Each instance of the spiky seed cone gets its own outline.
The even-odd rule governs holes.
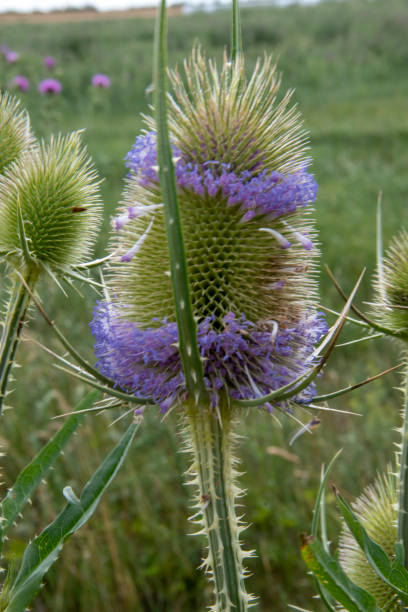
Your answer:
[[[5,92],[0,92],[0,176],[10,164],[18,159],[22,153],[34,145],[34,138],[31,132],[28,113],[21,107],[19,100]]]
[[[79,131],[66,136],[51,137],[49,145],[42,142],[37,149],[28,151],[20,160],[12,163],[0,179],[0,252],[14,253],[14,265],[26,264],[32,266],[46,264],[52,267],[68,267],[80,263],[88,254],[94,242],[101,219],[102,206],[100,201],[97,174],[81,140]],[[25,229],[22,233],[19,215]]]
[[[186,66],[184,80],[176,73],[170,73],[174,93],[169,98],[169,125],[193,313],[198,325],[198,341],[205,372],[205,382],[216,405],[222,390],[239,399],[262,395],[296,378],[310,366],[314,345],[326,330],[326,326],[316,313],[316,286],[314,270],[318,250],[313,243],[316,233],[310,216],[318,185],[307,171],[306,139],[297,111],[289,105],[290,93],[277,102],[280,80],[270,59],[259,62],[250,80],[245,77],[243,61],[225,62],[220,71],[196,49]],[[153,129],[139,137],[127,158],[130,170],[119,216],[115,218],[111,246],[114,253],[107,282],[115,303],[97,308],[92,325],[100,368],[119,384],[157,401],[164,410],[185,399],[185,389],[177,351],[176,314],[170,274],[170,262],[166,236],[162,194],[157,173],[157,148],[153,119],[146,117],[146,124]]]
[[[294,239],[294,231],[315,239],[315,230],[310,217],[310,209],[292,210],[271,220],[268,215],[258,215],[243,222],[244,211],[239,205],[231,205],[223,191],[213,185],[214,192],[201,194],[188,187],[178,189],[193,309],[198,322],[210,316],[215,318],[214,326],[222,327],[222,319],[228,312],[243,313],[250,321],[298,321],[301,314],[315,303],[316,295],[313,271],[317,249],[308,251]],[[170,73],[174,93],[169,106],[169,124],[172,143],[185,164],[197,165],[202,168],[224,168],[240,177],[244,172],[255,178],[265,172],[295,174],[307,164],[305,137],[295,108],[288,107],[290,93],[278,104],[276,98],[280,83],[270,59],[258,64],[250,81],[245,78],[242,62],[232,66],[225,62],[220,74],[213,63],[206,61],[199,51],[195,51],[185,70],[187,81],[185,86],[177,73]],[[112,249],[123,255],[144,235],[153,217],[154,221],[136,257],[125,264],[118,258],[111,268],[110,284],[113,292],[127,308],[125,316],[143,326],[150,325],[153,315],[160,321],[164,318],[175,320],[174,306],[169,271],[170,267],[164,227],[161,190],[157,182],[139,181],[134,174],[126,183],[122,212],[135,205],[150,207],[154,214],[144,214],[130,221],[111,240]],[[268,224],[293,245],[286,250],[266,232],[258,230]],[[152,119],[146,118],[148,125],[153,125]]]
[[[393,239],[385,255],[383,262],[383,277],[381,278],[377,275],[374,283],[377,295],[376,305],[372,312],[377,322],[395,333],[401,333],[408,334],[408,234],[404,229]]]
[[[374,484],[366,488],[364,492],[353,504],[354,511],[371,538],[384,549],[391,559],[393,558],[397,536],[396,522],[397,518],[397,497],[396,477],[390,472],[384,475],[379,475]],[[363,552],[351,534],[348,528],[344,525],[339,544],[339,559],[343,568],[352,581],[365,589],[375,597],[377,605],[386,612],[399,612],[401,608],[396,595],[381,579],[370,566]]]

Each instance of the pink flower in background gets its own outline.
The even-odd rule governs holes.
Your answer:
[[[61,93],[62,89],[62,85],[59,81],[55,79],[49,78],[50,79],[45,79],[39,83],[38,90],[41,94],[46,94],[55,95]]]
[[[10,63],[15,63],[19,58],[19,53],[11,50],[7,50],[6,52],[5,50],[4,56],[7,62]]]
[[[9,47],[5,44],[2,44],[0,47],[0,51],[4,56],[10,51]]]
[[[103,74],[95,74],[92,78],[91,82],[93,87],[105,88],[109,88],[111,85],[111,81],[109,77],[107,75]]]
[[[29,80],[25,76],[19,75],[18,75],[13,78],[12,82],[19,90],[24,92],[28,90],[30,86]]]
[[[52,56],[47,56],[43,58],[43,63],[46,68],[52,69],[55,67],[56,63],[56,61],[54,57]]]

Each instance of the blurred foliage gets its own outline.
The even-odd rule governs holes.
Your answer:
[[[296,87],[294,97],[311,132],[313,167],[320,187],[316,211],[322,246],[322,263],[329,264],[348,291],[364,266],[368,267],[358,301],[371,300],[370,280],[375,264],[375,210],[378,190],[384,190],[384,244],[408,219],[405,210],[408,192],[408,126],[407,101],[408,20],[405,0],[354,0],[347,2],[325,2],[316,6],[246,9],[242,16],[248,71],[263,52],[275,54],[283,75],[283,88]],[[202,541],[188,536],[189,497],[182,475],[187,465],[185,455],[180,454],[176,416],[160,422],[160,417],[151,410],[124,467],[91,521],[64,549],[63,556],[52,571],[33,609],[60,612],[116,609],[151,612],[196,611],[206,608],[206,582],[198,570]],[[258,557],[247,564],[252,574],[247,587],[260,595],[259,610],[286,610],[288,602],[319,611],[319,603],[311,600],[313,587],[299,555],[299,533],[308,530],[322,462],[327,464],[339,446],[345,449],[331,476],[348,499],[356,496],[393,454],[394,429],[399,423],[399,377],[397,373],[330,404],[333,408],[363,413],[363,417],[324,412],[321,426],[311,435],[305,434],[290,447],[288,442],[298,426],[288,418],[280,429],[268,415],[253,409],[243,416],[241,449],[247,521],[252,525],[245,534],[248,547],[258,550]],[[17,73],[30,77],[31,89],[21,96],[32,117],[33,128],[38,135],[48,136],[50,132],[86,128],[85,139],[102,177],[106,214],[97,254],[105,251],[110,217],[120,197],[125,170],[123,160],[142,125],[139,112],[146,112],[152,97],[146,91],[151,82],[153,21],[146,18],[81,23],[0,25],[0,42],[21,53],[17,64],[0,63],[0,84],[4,88]],[[59,348],[34,310],[20,354],[19,384],[10,399],[13,407],[2,419],[3,472],[6,487],[58,424],[52,417],[69,411],[86,390],[50,365],[53,360],[29,339],[36,338],[55,349]],[[76,491],[118,438],[126,423],[108,424],[120,415],[116,410],[112,414],[90,415],[16,529],[8,556],[18,558],[28,535],[51,521],[63,503],[62,488],[69,483]],[[399,362],[398,348],[387,340],[337,349],[319,384],[322,392],[350,384]],[[229,37],[229,11],[172,18],[169,24],[169,64],[179,63],[197,38],[210,56],[221,57]],[[92,339],[87,326],[97,296],[84,288],[85,302],[72,290],[68,299],[46,284],[40,291],[51,315],[83,353],[92,361]],[[43,97],[35,90],[39,80],[51,74],[63,83],[63,93],[57,97]],[[321,274],[322,304],[339,310],[343,304],[323,270]],[[92,90],[89,79],[98,71],[112,78],[110,90]],[[338,526],[332,498],[328,499],[331,532],[335,534]],[[52,73],[43,67],[42,58],[53,54],[58,64]],[[359,337],[360,330],[347,325],[343,339]]]

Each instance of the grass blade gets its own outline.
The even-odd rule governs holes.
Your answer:
[[[313,516],[311,532],[314,537],[318,537],[319,517],[322,531],[323,548],[329,554],[326,534],[325,533],[325,516],[324,493],[324,489],[326,485],[328,477],[335,462],[342,451],[340,448],[331,460],[326,470],[322,474],[319,488],[315,504]],[[329,612],[335,612],[335,603],[330,595],[319,582],[315,577],[315,585],[321,599]]]
[[[167,113],[167,28],[166,5],[165,0],[161,0],[159,15],[157,20],[155,38],[154,83],[159,171],[160,182],[163,194],[166,229],[170,257],[171,275],[175,305],[179,339],[179,347],[187,388],[196,403],[208,399],[204,381],[203,367],[197,343],[197,332],[191,304],[188,277],[186,256],[184,246],[171,147],[168,130]]]
[[[84,488],[79,500],[70,500],[57,518],[38,536],[28,545],[24,553],[22,564],[16,578],[10,588],[6,612],[22,612],[32,600],[39,588],[44,575],[56,560],[66,540],[78,530],[93,514],[103,493],[116,475],[129,449],[138,427],[138,423],[132,423],[116,446],[102,463]]]

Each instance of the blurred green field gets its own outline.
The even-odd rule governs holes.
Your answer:
[[[385,244],[400,227],[408,224],[408,41],[408,14],[405,0],[354,0],[347,2],[325,2],[316,6],[243,10],[242,19],[248,70],[263,52],[274,54],[283,73],[283,89],[296,87],[295,97],[311,135],[312,166],[319,184],[316,212],[322,247],[322,263],[330,266],[349,291],[363,267],[368,269],[357,302],[363,305],[373,297],[370,286],[375,263],[375,212],[378,190],[383,190]],[[158,415],[151,410],[126,463],[89,524],[65,546],[61,559],[50,573],[33,609],[60,612],[121,610],[155,612],[199,611],[207,608],[209,593],[204,577],[196,569],[200,561],[202,541],[190,536],[188,491],[181,476],[187,465],[185,455],[180,455],[176,416],[161,423]],[[251,526],[246,535],[248,547],[257,549],[259,555],[248,563],[251,574],[247,588],[259,594],[259,611],[284,611],[290,602],[320,612],[299,554],[299,534],[309,529],[321,464],[328,462],[339,447],[345,449],[331,477],[350,500],[370,482],[378,469],[392,459],[399,417],[399,376],[394,374],[331,404],[333,408],[360,412],[364,417],[324,413],[320,428],[288,445],[296,426],[287,419],[280,430],[267,414],[254,410],[243,416],[241,455],[245,474],[241,480],[247,488],[246,517]],[[83,135],[104,182],[105,224],[97,249],[99,255],[105,252],[110,217],[120,197],[125,170],[123,160],[142,125],[140,117],[150,102],[153,20],[139,19],[40,25],[0,23],[0,42],[21,53],[19,62],[10,66],[0,62],[0,86],[4,89],[17,73],[30,77],[32,88],[20,96],[30,112],[35,133],[47,137],[50,132],[87,128]],[[34,314],[19,355],[18,383],[11,399],[12,409],[3,416],[0,443],[6,453],[3,463],[4,490],[59,423],[50,417],[69,411],[86,389],[52,367],[52,361],[30,338],[58,348],[40,319]],[[77,492],[126,426],[125,420],[109,428],[115,414],[89,417],[14,531],[8,558],[19,558],[26,540],[52,519],[63,504],[62,489],[68,483]],[[398,347],[383,340],[354,347],[337,349],[319,384],[322,392],[345,386],[399,362]],[[209,55],[220,58],[229,38],[229,11],[171,18],[169,25],[169,64],[178,63],[198,39]],[[85,290],[85,302],[73,291],[67,300],[45,284],[41,290],[51,315],[92,361],[92,339],[87,326],[96,296]],[[48,75],[41,61],[46,54],[58,59],[54,74],[65,87],[60,97],[44,98],[35,91],[38,81]],[[323,269],[321,276],[321,303],[339,310],[342,303]],[[112,89],[91,91],[90,77],[100,71],[112,77]],[[333,540],[339,528],[332,497],[327,496]],[[358,337],[359,331],[348,326],[343,338]]]

